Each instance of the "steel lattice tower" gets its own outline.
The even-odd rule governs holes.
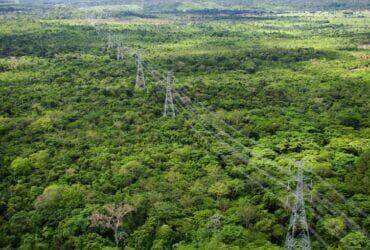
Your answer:
[[[111,34],[108,34],[107,44],[107,48],[110,49],[114,47],[114,36],[113,38]]]
[[[166,96],[164,108],[164,116],[166,116],[170,115],[173,117],[175,117],[175,110],[173,100],[173,92],[172,88],[173,80],[173,72],[168,70],[167,75],[166,92]]]
[[[124,51],[123,47],[119,46],[118,48],[117,46],[117,60],[122,60],[124,57]]]
[[[136,81],[135,86],[138,87],[145,87],[145,80],[143,68],[141,60],[141,56],[140,53],[138,53],[136,54],[137,64],[137,70]]]
[[[302,162],[300,160],[298,163],[298,172],[296,178],[296,182],[297,186],[295,191],[293,192],[295,200],[292,208],[290,222],[289,226],[289,230],[286,237],[286,249],[289,250],[297,250],[295,249],[310,250],[311,248],[311,244],[309,236],[309,231],[306,217],[304,199],[304,179],[302,166]]]

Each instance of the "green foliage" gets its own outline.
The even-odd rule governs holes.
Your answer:
[[[218,238],[219,236],[220,241],[226,244],[230,244],[243,245],[243,240],[245,240],[245,233],[246,233],[243,227],[239,226],[231,225],[225,225],[220,232]]]
[[[22,175],[28,174],[31,170],[31,165],[29,159],[25,158],[17,157],[16,159],[12,161],[11,166],[10,166],[13,172],[14,170],[15,174],[24,174]]]
[[[308,223],[332,249],[368,249],[367,233],[370,229],[369,168],[370,155],[369,146],[369,12],[346,9],[368,8],[366,1],[284,1],[165,1],[144,1],[143,6],[126,0],[115,6],[111,1],[73,1],[73,5],[24,5],[0,4],[0,249],[283,249],[290,215],[291,196],[281,184],[291,180],[292,159],[303,159],[307,184],[312,181],[306,202]],[[134,55],[125,51],[122,59],[117,60],[116,49],[108,46],[109,35],[127,47],[141,49],[147,89],[134,88],[136,68]],[[161,73],[173,68],[176,78],[174,88],[183,98],[179,99],[175,93],[176,118],[163,118],[164,89]],[[313,249],[322,249],[324,245],[316,235],[311,235]],[[133,206],[118,210],[123,201]],[[326,10],[345,9],[334,13]]]
[[[323,221],[323,228],[326,232],[328,234],[333,237],[341,237],[345,229],[345,224],[342,218],[338,217],[339,218],[328,218]]]
[[[339,249],[364,249],[368,247],[369,245],[367,237],[360,232],[350,232],[344,237],[340,240]]]
[[[84,187],[77,184],[72,186],[54,184],[45,188],[42,194],[36,198],[35,205],[36,209],[44,210],[48,210],[53,208],[56,209],[60,208],[71,209],[79,207],[83,205],[86,198],[87,193]]]

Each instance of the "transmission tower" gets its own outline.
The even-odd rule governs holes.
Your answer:
[[[117,46],[117,60],[122,60],[124,57],[124,51],[123,47],[119,46],[118,48]]]
[[[164,108],[164,115],[166,118],[169,114],[170,115],[173,117],[175,117],[175,110],[173,100],[173,91],[172,87],[173,83],[173,73],[172,71],[168,71],[167,74],[166,93],[165,103]]]
[[[137,64],[137,70],[136,81],[135,86],[138,87],[145,87],[145,81],[143,68],[141,58],[140,52],[136,54]]]
[[[286,238],[286,250],[294,250],[298,249],[305,250],[311,250],[311,242],[310,242],[308,226],[306,217],[304,199],[304,179],[302,166],[302,162],[298,160],[298,170],[296,178],[296,190],[293,192],[295,200],[291,210],[291,216],[290,220],[289,229]]]

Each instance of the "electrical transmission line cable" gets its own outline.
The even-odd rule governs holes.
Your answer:
[[[234,147],[229,144],[229,143],[224,141],[218,133],[208,133],[209,136],[214,138],[225,146],[230,149],[231,152],[246,164],[250,164],[248,160],[243,155],[236,151]],[[270,193],[272,192],[266,188],[266,186],[261,184],[260,182],[255,180],[248,175],[244,176],[249,179],[251,181],[256,184],[264,190]],[[321,243],[326,247],[329,247],[319,234],[312,228],[310,228],[310,230]],[[188,111],[192,113],[191,116],[198,115],[190,108],[181,104],[179,104],[183,109]],[[279,197],[272,193],[272,194],[278,201],[284,205],[285,201],[280,197]],[[207,131],[207,124],[200,119],[196,120],[202,124],[206,131]],[[276,183],[276,179],[270,175],[264,175],[267,177],[273,180],[273,183]],[[202,133],[198,130],[194,126],[190,125],[193,130],[197,133]],[[205,132],[204,130],[203,133]]]
[[[341,215],[353,229],[361,231],[366,235],[367,235],[366,231],[360,227],[357,223],[350,219],[345,213],[341,211],[338,213],[339,210],[335,210],[334,205],[332,202],[327,199],[323,199],[318,197],[320,200],[320,205],[322,206],[330,212],[335,215]],[[243,148],[248,152],[252,152],[249,154],[252,156],[271,163],[273,165],[273,161],[267,158],[260,154],[253,153],[250,149],[246,148],[244,144],[243,144],[225,131],[224,131],[218,126],[213,123],[209,124],[214,127],[216,130],[220,130],[223,135],[228,137],[230,140],[234,142],[239,146]],[[241,133],[230,125],[225,122],[221,119],[216,117],[215,119],[218,121],[222,121],[227,127],[237,132],[241,135]],[[291,173],[282,168],[278,166],[277,170],[285,175],[291,175]],[[200,109],[201,109],[209,114],[211,113],[208,109],[201,104],[198,104],[202,106]],[[263,174],[268,177],[271,174]],[[207,119],[208,122],[211,122],[211,119]],[[312,210],[310,207],[308,209]],[[261,170],[264,171],[266,170]]]
[[[336,212],[332,210],[334,209],[330,208],[325,204],[323,206],[327,209],[334,214],[336,214]],[[353,222],[349,223],[356,227],[357,231],[358,229],[361,230],[361,228],[355,223]],[[319,217],[317,218],[322,219],[322,217],[320,215],[316,214],[315,217]],[[311,227],[310,230],[312,232],[316,235],[317,235]],[[267,175],[266,173],[265,176],[269,177],[268,173]],[[348,219],[346,216],[344,217]],[[224,133],[223,133],[224,135],[226,134]],[[310,210],[312,210],[311,207]],[[337,237],[336,237],[336,238],[340,239]],[[239,143],[241,142],[236,142]]]
[[[367,235],[366,231],[360,227],[357,223],[350,219],[345,213],[341,211],[338,213],[337,211],[332,202],[325,198],[317,197],[320,201],[322,206],[333,214],[336,215],[341,215],[347,222],[352,227],[356,230],[362,231],[366,235]],[[273,162],[271,160],[267,158],[260,154],[254,152],[248,149],[246,150],[249,151],[251,156],[256,157],[263,160],[268,160],[269,162]],[[228,124],[221,119],[217,118],[214,118],[218,121],[220,121],[226,125],[227,127],[236,132],[244,137],[240,132],[229,124]],[[287,175],[292,175],[284,169],[280,167],[280,169],[278,166],[278,170]],[[225,135],[229,136],[232,140],[236,140],[239,145],[245,148],[245,146],[237,140],[231,136],[226,133]],[[339,192],[333,187],[329,184],[332,189],[337,193]],[[208,111],[207,113],[210,113],[209,110],[201,104],[206,111]],[[317,177],[321,179],[321,181],[324,181],[321,177],[314,174]],[[345,198],[342,196],[341,198],[346,202]],[[190,100],[189,96],[185,99]],[[182,96],[177,93],[176,94],[180,97]],[[183,98],[181,98],[181,101],[183,101]],[[314,209],[310,208],[308,209],[312,210]],[[321,218],[321,216],[317,215],[318,216]],[[320,194],[319,191],[318,194]]]
[[[356,230],[362,231],[365,235],[367,235],[366,231],[362,228],[355,222],[349,218],[348,217],[345,213],[340,211],[339,214],[336,209],[331,207],[333,207],[333,203],[327,199],[325,199],[327,201],[324,203],[319,203],[322,205],[329,211],[333,214],[335,215],[341,215],[347,222],[352,227]],[[266,161],[272,162],[271,160],[267,158],[260,154],[256,153],[249,149],[245,150],[249,151],[251,156],[256,157],[265,161],[268,160]],[[224,124],[229,128],[234,131],[238,134],[244,137],[239,131],[221,119],[217,117],[214,118],[219,122],[221,122]],[[292,175],[284,169],[280,167],[278,170],[279,171],[286,175]],[[203,110],[211,115],[211,111],[210,111],[202,104],[198,104],[201,105]],[[232,139],[237,141],[237,142],[241,147],[245,147],[241,142],[231,136]],[[340,194],[333,186],[329,184],[329,185],[335,192]],[[314,176],[320,179],[320,181],[324,181],[323,178],[314,174]],[[324,199],[318,197],[320,201],[324,201]],[[347,201],[343,196],[342,199],[344,199],[344,202],[348,202]],[[359,212],[365,217],[363,212],[361,211]],[[358,210],[358,208],[354,208],[352,209]],[[320,192],[317,193],[320,194]],[[214,126],[216,125],[211,125]]]
[[[166,89],[166,102],[170,99],[172,99],[172,101],[170,103],[174,104],[173,103],[172,91],[171,92],[170,91],[171,95],[167,95],[169,92],[167,90],[167,86]],[[143,66],[141,65],[140,67],[138,65],[138,71],[139,69],[140,68],[141,70],[139,71],[143,71],[141,72],[145,71],[143,70]],[[171,107],[171,109],[173,112],[172,114],[174,114],[174,108],[172,109]],[[252,153],[252,156],[257,156],[257,155]],[[169,82],[167,79],[167,84],[168,86],[168,82]],[[231,128],[234,130],[235,130],[232,126]],[[167,96],[171,97],[168,99]],[[168,110],[168,105],[167,107],[167,112]],[[328,210],[331,210],[329,207]],[[172,86],[172,82],[171,80],[171,84]],[[238,131],[237,131],[237,132],[241,133]],[[145,79],[144,82],[145,84]],[[227,123],[226,125],[228,125]]]

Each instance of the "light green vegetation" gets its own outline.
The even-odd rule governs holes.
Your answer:
[[[283,248],[289,222],[291,195],[279,182],[286,184],[293,179],[290,171],[295,168],[294,160],[304,159],[306,181],[313,184],[307,192],[306,209],[308,224],[318,235],[311,235],[313,249],[367,249],[369,243],[367,235],[370,226],[369,165],[370,149],[369,112],[370,76],[369,69],[370,11],[352,11],[288,12],[240,14],[232,11],[249,8],[236,4],[229,6],[215,1],[206,8],[189,2],[178,7],[180,12],[149,12],[146,7],[127,4],[116,9],[112,2],[105,6],[78,6],[63,19],[45,15],[35,19],[32,13],[3,15],[0,28],[0,248],[45,249],[278,249]],[[176,78],[174,90],[189,102],[187,107],[176,97],[176,118],[163,117],[164,85],[151,73],[152,69],[162,73],[173,69]],[[148,89],[135,89],[136,65],[134,56],[126,52],[122,60],[116,60],[117,49],[108,47],[109,36],[117,38],[125,46],[141,51]],[[117,228],[102,223],[106,216],[121,221]],[[86,12],[97,12],[93,20],[83,18]],[[231,11],[222,15],[208,12],[214,9]],[[135,13],[121,15],[121,10]],[[276,9],[287,10],[283,4]],[[182,9],[190,9],[189,13],[182,13]]]

